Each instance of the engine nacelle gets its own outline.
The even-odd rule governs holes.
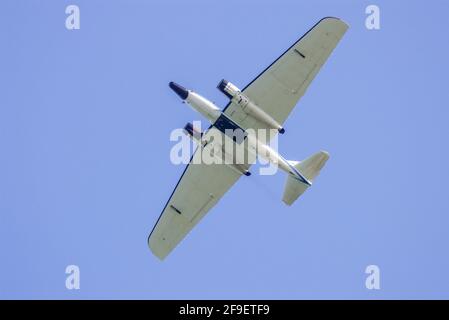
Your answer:
[[[227,80],[223,79],[218,85],[217,88],[229,98],[231,99],[231,101],[241,107],[244,112],[257,120],[266,124],[270,128],[277,129],[282,135],[285,131],[284,128],[274,119],[263,110],[260,108],[245,95],[234,85]]]
[[[203,135],[203,133],[194,128],[193,124],[191,123],[187,123],[184,127],[183,129],[184,133],[197,143],[201,143],[202,133]]]

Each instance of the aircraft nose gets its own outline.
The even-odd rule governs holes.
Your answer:
[[[174,82],[170,82],[169,85],[170,88],[183,100],[185,100],[188,96],[188,90],[182,86]]]

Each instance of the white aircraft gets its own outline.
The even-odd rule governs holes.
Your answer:
[[[216,158],[224,159],[228,156],[223,143],[239,144],[245,142],[245,150],[254,153],[274,164],[287,173],[287,179],[282,200],[290,206],[312,183],[329,157],[327,152],[321,151],[303,161],[288,161],[253,134],[249,130],[267,129],[283,134],[285,130],[282,125],[292,110],[348,28],[347,24],[337,18],[327,17],[321,20],[242,90],[225,80],[221,81],[217,88],[230,98],[230,103],[222,110],[204,97],[173,82],[169,84],[182,100],[206,117],[211,123],[210,129],[200,134],[189,122],[183,129],[198,145],[190,161],[167,202],[148,239],[149,247],[158,258],[164,259],[200,220],[211,209],[242,175],[250,175],[248,170],[252,163],[248,162],[226,161],[209,164],[203,163],[201,156],[204,152],[213,153]],[[228,133],[237,130],[243,131],[243,139],[238,139]]]

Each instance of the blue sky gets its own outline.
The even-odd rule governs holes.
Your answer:
[[[140,299],[171,298],[268,298],[272,299],[331,298],[449,298],[448,216],[449,200],[447,195],[449,118],[447,81],[449,49],[446,32],[449,4],[445,1],[226,1],[6,1],[0,4],[0,88],[0,298],[136,298]],[[322,17],[339,16],[351,26],[348,32],[285,124],[286,132],[279,141],[279,149],[286,158],[300,160],[323,148],[332,155],[315,185],[291,208],[281,202],[285,175],[243,177],[163,263],[154,257],[147,246],[147,236],[185,167],[170,164],[170,131],[201,117],[181,103],[167,85],[172,79],[200,93],[224,107],[227,99],[214,87],[224,77],[242,88]],[[381,30],[373,31],[365,29],[365,7],[371,3],[381,7]],[[68,31],[65,27],[65,7],[76,3],[81,11],[81,30]],[[65,267],[73,263],[81,267],[80,290],[65,289]],[[365,289],[365,267],[374,263],[380,267],[381,290]]]

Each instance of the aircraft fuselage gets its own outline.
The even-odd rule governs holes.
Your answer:
[[[202,96],[192,90],[188,90],[174,82],[170,82],[169,86],[173,89],[183,101],[205,117],[212,125],[239,144],[243,142],[245,151],[252,155],[261,157],[272,164],[277,166],[300,181],[308,185],[312,184],[289,162],[275,150],[263,141],[269,141],[273,137],[273,133],[283,133],[284,129],[273,120],[269,122],[264,114],[258,119],[263,119],[265,123],[273,123],[272,127],[264,131],[264,139],[258,138],[259,133],[254,130],[242,128],[225,114],[214,103]],[[219,147],[223,153],[216,153],[215,156],[226,159],[225,163],[235,170],[247,176],[251,174],[241,165],[245,161],[241,159],[236,159],[234,154],[229,153],[222,143]],[[195,132],[193,126],[189,124],[184,128],[189,136],[199,144],[203,144],[201,133]],[[219,143],[221,142],[215,141],[211,143]]]

